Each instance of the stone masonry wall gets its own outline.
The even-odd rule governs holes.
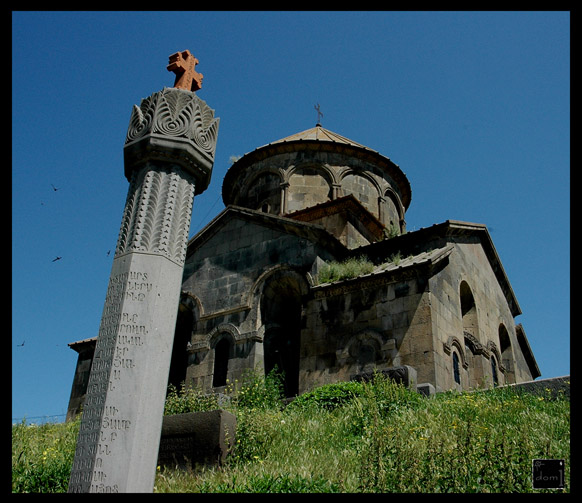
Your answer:
[[[402,278],[396,281],[381,277],[365,279],[357,279],[314,288],[313,298],[307,302],[305,309],[305,325],[301,333],[300,376],[300,392],[304,392],[323,384],[351,379],[354,374],[396,366],[411,365],[417,370],[419,382],[433,381],[431,356],[432,342],[429,299],[425,291],[426,280],[421,277]]]
[[[312,270],[315,264],[333,258],[310,240],[272,228],[251,223],[241,218],[231,218],[186,261],[182,289],[195,296],[200,306],[200,316],[195,324],[192,345],[196,350],[190,353],[187,380],[192,380],[194,384],[209,390],[212,386],[214,367],[214,347],[221,337],[229,338],[231,350],[228,367],[228,379],[233,380],[241,375],[245,369],[262,368],[263,360],[262,338],[265,332],[260,317],[260,296],[262,286],[271,273],[282,269],[294,271],[303,278]]]
[[[435,370],[438,384],[437,391],[456,388],[467,389],[492,384],[491,356],[496,359],[498,381],[500,385],[506,384],[506,377],[522,381],[531,379],[531,375],[521,354],[516,336],[514,319],[487,257],[477,237],[455,238],[455,248],[450,257],[450,265],[429,280],[435,337]],[[463,317],[461,307],[461,285],[464,281],[466,292],[469,287],[475,306],[475,328],[467,328],[468,323]],[[500,367],[503,363],[502,346],[499,335],[500,325],[505,327],[509,336],[514,363],[507,365],[508,372],[504,373]],[[461,385],[455,384],[454,379],[452,352],[456,351],[461,359],[460,371]],[[472,332],[477,344],[477,349],[473,355],[466,346],[464,334],[468,331]],[[510,376],[509,370],[513,372],[515,376]]]

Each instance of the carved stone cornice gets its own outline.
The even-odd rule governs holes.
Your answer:
[[[473,353],[477,355],[482,355],[488,358],[491,356],[487,348],[481,344],[475,336],[464,329],[463,333],[465,340],[472,348]]]
[[[223,323],[214,328],[208,334],[194,334],[194,342],[188,342],[187,347],[187,352],[191,354],[203,351],[207,351],[211,349],[212,345],[212,340],[218,333],[225,332],[229,334],[235,344],[241,344],[248,341],[253,342],[263,342],[264,338],[265,327],[262,325],[258,330],[241,333],[238,327],[230,323]]]
[[[209,184],[213,164],[218,132],[219,118],[214,118],[214,111],[193,92],[175,88],[166,88],[142,100],[139,107],[134,104],[124,146],[125,175],[130,181],[132,171],[149,161],[174,162],[196,178],[196,194],[203,192]]]

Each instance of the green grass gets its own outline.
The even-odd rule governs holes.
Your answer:
[[[372,273],[376,267],[371,261],[364,256],[352,257],[340,262],[336,261],[331,261],[322,265],[315,279],[316,284],[322,284],[359,277],[359,276]],[[388,257],[387,261],[378,267],[381,269],[391,263],[398,265],[403,258],[399,251]]]
[[[537,459],[564,459],[566,463],[566,492],[570,491],[570,403],[568,399],[549,400],[545,397],[503,389],[465,393],[443,393],[431,398],[425,398],[379,376],[371,383],[341,383],[317,388],[284,407],[280,398],[280,384],[276,378],[249,375],[243,383],[232,383],[230,411],[237,416],[237,432],[235,446],[225,465],[218,467],[199,467],[195,470],[161,469],[156,475],[155,492],[248,492],[314,492],[542,492],[531,487],[532,460]],[[36,427],[13,425],[13,448],[12,452],[13,492],[60,492],[66,490],[77,427],[77,423]],[[181,412],[215,406],[199,393],[175,389],[166,402]],[[188,406],[178,406],[178,401],[189,402]]]
[[[354,278],[364,274],[370,274],[374,269],[374,264],[364,257],[360,257],[356,258],[349,258],[342,262],[332,261],[323,265],[318,273],[317,282],[319,284],[328,283],[341,280]]]
[[[38,493],[66,492],[80,423],[80,419],[69,423],[34,425],[27,425],[24,421],[12,426],[12,491],[19,493],[33,492]]]

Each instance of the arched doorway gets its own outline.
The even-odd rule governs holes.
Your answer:
[[[284,393],[288,398],[297,395],[299,388],[299,371],[302,293],[305,280],[298,274],[290,270],[283,269],[272,274],[266,281],[262,292],[260,305],[261,313],[261,322],[265,328],[264,341],[264,370],[266,375],[276,368],[283,376]]]
[[[298,391],[299,363],[299,331],[291,324],[286,327],[277,326],[267,329],[265,333],[264,344],[264,354],[265,376],[274,369],[283,376],[283,381],[285,396],[289,397],[297,395]]]
[[[170,362],[170,371],[168,374],[168,385],[172,384],[179,389],[186,380],[186,376],[188,368],[188,343],[191,342],[195,324],[200,318],[200,303],[196,297],[190,293],[183,291],[180,294],[180,303],[178,306],[178,314],[176,318],[176,328],[174,332],[174,343],[172,346],[172,354]]]
[[[182,292],[176,322],[170,367],[168,378],[168,385],[172,385],[179,389],[186,378],[188,363],[188,357],[187,346],[191,339],[197,312],[196,304],[193,298]]]

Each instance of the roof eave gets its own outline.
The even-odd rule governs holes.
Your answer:
[[[413,231],[382,241],[351,250],[353,254],[363,253],[373,255],[378,252],[385,254],[395,250],[410,248],[415,242],[428,242],[432,236],[444,237],[449,236],[456,236],[465,234],[478,236],[483,246],[485,252],[496,277],[504,293],[513,316],[515,317],[522,314],[519,304],[486,226],[483,224],[453,220],[447,221]]]

